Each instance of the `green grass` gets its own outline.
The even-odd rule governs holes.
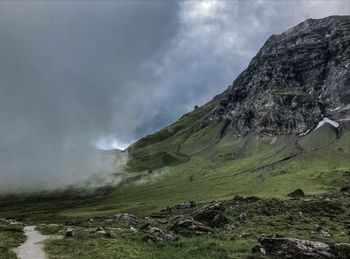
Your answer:
[[[15,248],[25,241],[25,237],[22,228],[22,226],[4,224],[0,223],[0,258],[13,259],[17,258],[13,250]]]
[[[158,152],[156,153],[152,153],[147,155],[135,156],[127,162],[127,170],[131,172],[137,172],[141,171],[152,170],[160,168],[167,166],[172,166],[185,162],[189,160],[189,157],[181,153],[177,152]]]
[[[190,113],[183,116],[179,120],[165,128],[151,135],[142,138],[130,147],[128,149],[129,153],[131,157],[136,154],[141,155],[145,155],[163,151],[169,151],[176,152],[187,139],[192,136],[193,132],[200,130],[201,125],[201,121],[206,118],[207,114],[215,107],[216,101],[212,101],[195,110]]]
[[[327,123],[318,129],[313,132],[310,133],[303,138],[299,141],[300,145],[302,145],[306,152],[307,151],[312,151],[316,149],[328,147],[326,146],[336,141],[337,137],[337,133],[335,128],[329,124]]]
[[[72,258],[76,259],[83,258],[179,258],[241,258],[250,254],[250,249],[254,243],[252,241],[242,240],[218,239],[217,236],[195,237],[184,237],[175,242],[162,242],[155,245],[149,244],[142,239],[144,235],[128,233],[120,234],[115,238],[92,237],[85,233],[80,232],[74,239],[54,240],[49,240],[46,244],[46,250],[51,258],[62,258],[62,254],[66,256],[63,258]]]
[[[257,237],[276,235],[306,239],[317,240],[324,242],[350,242],[346,224],[350,212],[349,207],[350,197],[345,195],[339,197],[336,201],[316,200],[309,198],[299,200],[291,199],[287,200],[273,199],[244,199],[237,197],[222,202],[225,206],[224,214],[228,219],[231,229],[215,228],[213,233],[201,236],[189,235],[180,235],[179,241],[165,241],[154,244],[147,243],[144,239],[146,234],[142,232],[135,233],[128,230],[127,226],[118,225],[120,231],[109,239],[91,232],[90,228],[103,227],[114,227],[116,223],[113,219],[111,222],[97,221],[86,223],[86,221],[76,222],[76,236],[70,239],[48,240],[45,247],[51,258],[59,258],[63,255],[67,258],[114,258],[118,257],[133,258],[247,258],[251,256],[251,249],[256,243]],[[203,210],[204,204],[200,204],[196,207],[191,209],[181,209],[170,214],[168,223],[152,223],[164,229],[168,229],[172,223],[172,219],[180,215],[184,217],[190,217]],[[317,224],[331,235],[330,237],[322,236],[314,236],[312,232]],[[148,221],[147,219],[140,219],[139,226]],[[239,218],[242,213],[246,214],[243,220]]]
[[[141,215],[145,215],[155,210],[190,199],[202,201],[214,199],[224,199],[233,195],[257,195],[263,197],[274,197],[285,198],[287,194],[300,187],[310,194],[322,193],[332,190],[338,190],[342,186],[350,184],[349,179],[344,174],[350,170],[349,148],[350,135],[348,131],[338,139],[325,137],[320,133],[330,134],[327,128],[314,132],[298,143],[301,147],[311,151],[299,154],[294,144],[296,138],[284,136],[279,138],[272,144],[272,138],[258,139],[254,136],[238,140],[224,138],[207,150],[208,142],[196,141],[197,147],[203,144],[203,151],[191,156],[190,160],[176,166],[160,169],[155,176],[131,183],[112,192],[109,198],[95,206],[60,211],[58,216],[67,217],[87,217],[92,214],[97,215],[105,213],[109,214],[121,211],[127,211]],[[289,156],[295,156],[288,160],[280,161]]]

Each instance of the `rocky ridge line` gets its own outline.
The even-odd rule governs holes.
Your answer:
[[[252,60],[246,70],[242,72],[228,89],[216,97],[220,102],[203,123],[208,125],[214,121],[225,122],[225,133],[240,137],[253,133],[266,136],[286,134],[303,134],[316,127],[323,118],[330,117],[341,123],[350,120],[350,16],[332,16],[322,19],[309,19],[279,35],[272,35]]]

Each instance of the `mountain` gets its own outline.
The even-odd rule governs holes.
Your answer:
[[[141,182],[122,187],[115,191],[113,201],[127,203],[130,210],[140,211],[139,202],[145,211],[188,199],[203,200],[223,198],[235,195],[257,195],[265,197],[285,197],[289,193],[301,187],[307,194],[318,194],[339,189],[350,184],[350,16],[332,16],[322,19],[309,19],[279,35],[272,35],[263,46],[247,67],[224,92],[216,96],[208,103],[195,109],[164,129],[141,139],[128,148],[130,158],[127,168],[132,175],[143,173],[147,177]]]
[[[304,133],[315,127],[319,121],[326,116],[335,116],[339,120],[350,120],[349,107],[345,106],[350,103],[350,50],[349,46],[350,34],[350,20],[348,16],[340,17],[333,16],[325,19],[317,20],[310,19],[279,35],[272,35],[252,60],[248,67],[219,98],[219,104],[207,120],[227,121],[227,131],[238,137],[254,132],[260,135],[299,134]]]
[[[259,140],[263,140],[269,137],[297,138],[301,136],[305,136],[317,128],[319,124],[327,123],[334,126],[329,131],[334,131],[337,138],[342,137],[340,133],[347,130],[350,114],[350,16],[333,16],[322,19],[309,19],[279,35],[272,35],[263,46],[247,67],[224,92],[216,96],[212,101],[184,116],[178,121],[166,128],[154,134],[141,139],[128,149],[136,160],[143,156],[148,156],[162,151],[164,156],[173,156],[173,159],[159,158],[165,162],[154,166],[149,160],[149,170],[168,164],[166,160],[177,161],[176,156],[191,156],[223,141],[230,139],[234,141],[254,136]],[[137,166],[131,169],[137,170]],[[296,147],[301,149],[300,144]]]
[[[309,19],[279,35],[272,35],[262,47],[246,68],[223,93],[219,94],[206,104],[182,116],[179,120],[159,131],[140,139],[122,153],[129,158],[124,172],[117,177],[114,182],[119,182],[117,188],[110,186],[100,189],[98,195],[99,202],[90,194],[83,203],[88,203],[84,209],[70,190],[62,194],[68,205],[72,195],[72,202],[79,205],[77,209],[64,210],[64,203],[59,210],[59,217],[79,217],[92,210],[99,215],[118,210],[144,215],[167,206],[188,200],[205,201],[216,199],[226,199],[235,195],[285,198],[294,190],[301,189],[308,195],[316,195],[337,190],[350,185],[350,16],[333,16],[322,19]],[[13,210],[6,205],[0,211],[0,215],[11,215]],[[108,152],[108,156],[118,156],[119,150]],[[19,213],[16,204],[12,203],[15,211]],[[45,214],[38,214],[45,218],[52,216]],[[31,212],[21,212],[26,215]]]
[[[128,156],[128,161],[123,172],[115,177],[118,185],[105,186],[92,191],[74,188],[58,192],[33,195],[8,196],[0,198],[0,217],[12,217],[36,225],[43,234],[66,235],[65,239],[52,239],[45,241],[45,250],[50,257],[87,258],[309,258],[349,258],[350,173],[350,16],[333,16],[322,19],[310,19],[279,35],[271,36],[246,68],[224,92],[216,96],[208,103],[195,109],[167,127],[136,142],[126,150],[100,151],[108,157]],[[18,221],[0,219],[0,240],[6,241],[0,249],[4,255],[11,254],[12,248],[25,239]]]

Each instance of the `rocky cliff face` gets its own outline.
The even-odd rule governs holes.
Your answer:
[[[244,136],[252,132],[262,135],[295,134],[301,134],[313,129],[322,118],[327,117],[335,118],[338,122],[349,120],[350,100],[350,16],[333,16],[318,20],[310,19],[298,25],[279,35],[272,35],[252,60],[247,69],[239,75],[233,83],[225,92],[218,96],[219,104],[212,112],[206,121],[225,121],[227,126],[224,132],[229,132],[237,137]]]

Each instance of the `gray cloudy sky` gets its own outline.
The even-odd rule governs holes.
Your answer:
[[[204,103],[225,89],[247,65],[269,35],[279,33],[311,17],[318,18],[335,14],[350,14],[350,1],[323,0],[317,1],[238,0],[234,1],[169,1],[0,1],[0,181],[0,185],[21,187],[23,176],[35,182],[39,179],[54,179],[65,184],[92,173],[85,170],[91,167],[91,158],[94,154],[91,148],[101,137],[105,137],[116,146],[123,146],[172,122],[195,105]],[[80,167],[74,167],[77,160]]]

